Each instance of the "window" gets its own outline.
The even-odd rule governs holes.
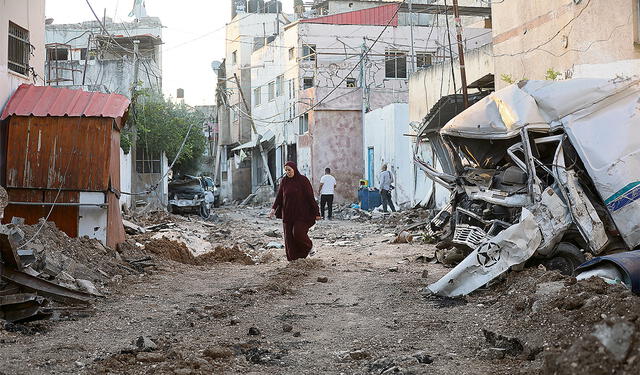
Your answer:
[[[233,65],[237,64],[237,51],[233,51],[232,54],[232,59],[231,57],[232,63]]]
[[[80,60],[86,60],[87,58],[87,48],[81,48],[80,51]]]
[[[290,99],[294,99],[295,97],[296,86],[295,85],[295,79],[292,79],[288,81],[288,98]]]
[[[312,44],[307,44],[303,45],[303,59],[309,61],[315,61],[316,59],[316,45]]]
[[[261,87],[259,87],[254,89],[254,106],[259,106],[261,103]]]
[[[160,153],[152,153],[141,147],[136,149],[136,173],[155,173],[159,174],[162,173],[161,168]]]
[[[9,21],[8,42],[8,69],[17,73],[24,75],[28,75],[29,67],[29,59],[31,51],[31,46],[29,40],[29,34],[28,30],[24,29]]]
[[[346,87],[351,88],[355,88],[357,85],[356,79],[354,78],[347,78],[346,81]]]
[[[407,71],[406,66],[407,60],[405,52],[397,51],[387,51],[385,54],[385,78],[407,78]]]
[[[67,47],[63,46],[51,46],[46,48],[47,54],[47,61],[64,61],[69,60],[69,50]]]
[[[423,52],[418,52],[416,55],[416,64],[417,68],[426,68],[432,65],[432,54]]]
[[[314,85],[314,79],[309,77],[307,77],[303,79],[303,89],[307,89],[313,87]]]
[[[275,96],[275,81],[274,83],[273,81],[268,84],[268,100],[270,101],[274,100]]]
[[[284,77],[285,76],[281,75],[276,78],[276,84],[275,91],[276,91],[275,95],[278,97],[283,95],[284,91],[283,92],[284,81]]]
[[[294,49],[293,47],[289,49],[289,60],[294,60],[295,58],[295,47]]]
[[[299,117],[299,133],[300,135],[305,133],[308,132],[309,128],[308,119],[308,113],[304,113],[303,115]]]

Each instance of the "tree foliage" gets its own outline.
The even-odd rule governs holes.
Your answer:
[[[144,148],[147,153],[151,155],[165,153],[170,163],[174,160],[188,132],[188,137],[173,168],[174,174],[191,174],[197,172],[200,161],[206,148],[207,141],[202,131],[202,125],[207,117],[199,111],[194,110],[183,104],[177,104],[165,99],[162,95],[146,90],[136,92],[133,102],[136,103],[130,117],[131,123],[135,125],[137,132],[136,142],[137,148]],[[130,129],[122,134],[121,146],[127,153],[130,148],[132,138]]]

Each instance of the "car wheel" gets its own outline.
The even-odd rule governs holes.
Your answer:
[[[210,214],[210,209],[208,205],[204,202],[202,202],[200,206],[199,213],[201,217],[205,219],[209,218]]]
[[[543,263],[547,269],[556,270],[563,274],[563,275],[572,276],[576,268],[586,261],[585,255],[582,252],[578,247],[568,242],[560,242],[554,250],[551,257],[543,261]]]

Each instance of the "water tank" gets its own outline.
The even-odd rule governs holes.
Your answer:
[[[269,0],[269,1],[265,3],[265,13],[281,13],[282,11],[282,2],[277,0]]]
[[[247,12],[250,13],[264,13],[265,5],[265,4],[264,0],[248,0],[247,3]]]

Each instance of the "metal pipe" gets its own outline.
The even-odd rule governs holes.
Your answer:
[[[453,0],[454,21],[456,29],[460,69],[462,89],[463,94],[464,106],[465,109],[469,107],[468,92],[466,77],[466,73],[464,57],[464,50],[462,40],[462,27],[458,5],[458,0]]]

